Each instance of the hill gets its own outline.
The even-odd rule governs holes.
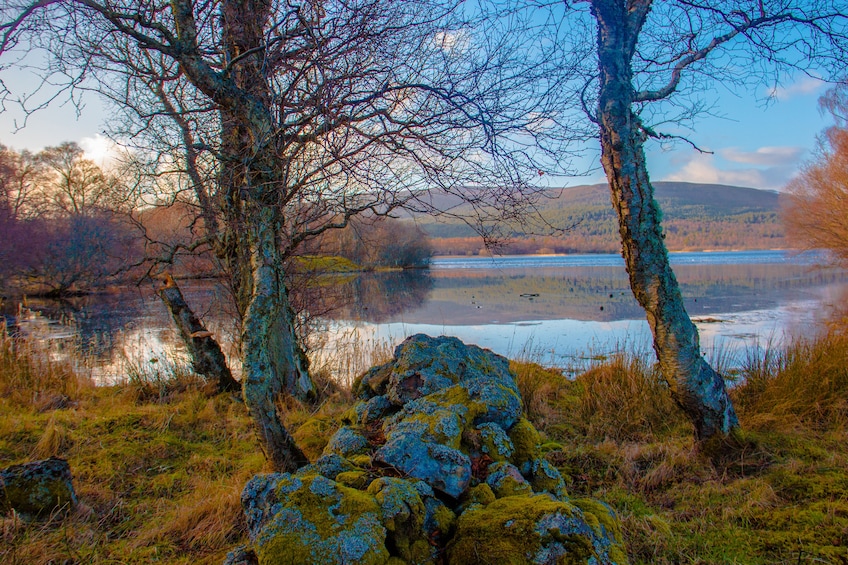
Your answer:
[[[788,247],[779,215],[779,196],[776,192],[724,185],[675,182],[656,182],[656,197],[663,211],[666,243],[670,250],[749,249],[767,249]],[[610,202],[607,184],[595,184],[549,190],[538,206],[540,215],[549,224],[564,231],[554,235],[547,235],[538,228],[530,230],[518,225],[504,228],[504,253],[574,253],[619,252],[619,244],[617,223]],[[432,239],[436,254],[473,254],[479,252],[482,243],[474,230],[459,220],[442,220],[422,216],[416,218],[419,225]],[[462,215],[461,205],[452,211]]]

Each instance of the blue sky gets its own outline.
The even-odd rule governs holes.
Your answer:
[[[652,142],[647,146],[651,179],[728,184],[780,191],[814,150],[817,136],[828,124],[828,119],[818,111],[817,98],[827,89],[825,84],[803,76],[773,92],[773,101],[765,106],[762,101],[769,93],[764,90],[741,96],[719,91],[715,91],[715,109],[723,117],[703,116],[697,121],[689,137],[701,148],[708,150],[713,154],[700,154],[685,143],[678,143],[669,149]],[[79,113],[72,103],[57,103],[30,116],[26,128],[16,132],[15,120],[20,124],[23,116],[18,109],[10,106],[0,114],[0,143],[18,149],[36,150],[65,141],[76,141],[98,162],[108,155],[109,141],[101,135],[110,114],[93,93],[85,98]],[[601,171],[596,169],[597,173],[589,177],[570,180],[571,185],[604,181]],[[25,80],[20,73],[6,70],[2,77],[8,84]]]

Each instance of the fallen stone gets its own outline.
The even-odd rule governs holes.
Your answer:
[[[64,515],[77,504],[77,498],[73,487],[70,467],[64,459],[53,457],[49,459],[11,466],[0,470],[0,512],[5,513],[13,511],[26,520],[39,520]]]

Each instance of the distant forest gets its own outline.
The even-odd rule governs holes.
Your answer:
[[[664,213],[665,243],[671,251],[731,250],[751,249],[776,249],[790,247],[780,217],[780,200],[777,192],[730,186],[673,182],[656,182],[655,186],[657,199]],[[590,253],[617,253],[620,249],[617,222],[610,202],[608,188],[604,183],[549,190],[548,198],[539,201],[539,211],[545,222],[564,231],[555,235],[544,235],[542,229],[535,229],[539,233],[528,235],[526,227],[515,225],[504,232],[501,253],[513,254]],[[416,222],[431,239],[431,247],[436,255],[474,255],[485,251],[480,238],[471,227],[458,220],[443,221],[420,216]]]

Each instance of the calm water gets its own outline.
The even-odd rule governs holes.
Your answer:
[[[580,366],[585,357],[607,355],[623,347],[650,349],[650,337],[643,312],[630,293],[622,259],[615,255],[579,255],[571,256],[521,256],[497,258],[447,258],[434,260],[430,271],[358,275],[310,290],[302,300],[320,311],[311,340],[317,358],[329,359],[342,349],[355,366],[335,369],[345,378],[367,365],[367,350],[374,346],[386,348],[417,332],[452,335],[511,357],[526,357],[560,367]],[[819,265],[824,257],[814,254],[792,255],[777,251],[681,253],[671,256],[687,308],[701,332],[703,350],[709,357],[718,351],[737,360],[758,346],[778,343],[790,336],[810,334],[848,295],[848,272]],[[29,307],[38,314],[20,322],[21,330],[38,335],[54,345],[54,354],[60,356],[71,346],[85,350],[98,377],[109,378],[132,371],[157,372],[182,352],[166,312],[150,287],[123,293],[91,296],[69,302],[29,302]],[[232,317],[227,314],[225,294],[215,284],[184,284],[184,293],[213,330],[226,342],[232,334]]]

